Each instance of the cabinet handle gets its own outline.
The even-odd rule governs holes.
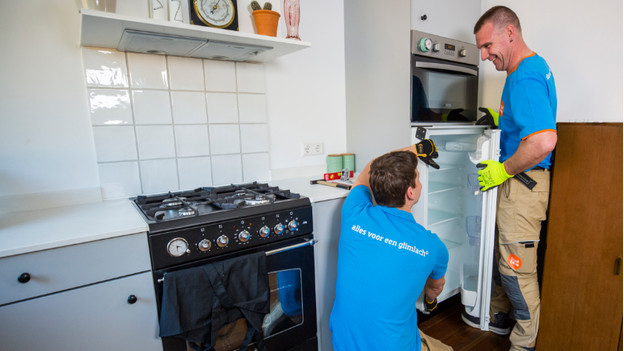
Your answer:
[[[622,259],[623,258],[619,257],[617,259],[616,257],[614,268],[614,275],[619,275],[620,273],[620,267]]]
[[[23,283],[23,284],[29,282],[31,278],[31,275],[28,273],[23,273],[17,278],[18,282]]]
[[[133,304],[137,302],[138,298],[134,295],[129,295],[129,296],[127,300],[127,301],[129,304]]]

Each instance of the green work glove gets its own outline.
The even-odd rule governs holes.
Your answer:
[[[434,300],[430,302],[431,301],[427,301],[426,295],[424,300],[425,302],[425,308],[427,312],[431,312],[437,308],[438,304],[437,298],[434,298]]]
[[[476,125],[489,125],[492,129],[496,129],[498,128],[499,118],[499,114],[493,110],[489,108],[479,107],[479,109],[478,110],[485,113],[485,115],[478,119],[476,123]]]
[[[445,122],[448,121],[460,121],[465,122],[470,120],[460,112],[464,111],[464,109],[463,109],[454,109],[448,112],[449,113],[442,114],[441,119],[441,120]]]
[[[506,180],[512,177],[512,175],[509,175],[506,171],[503,164],[497,161],[491,160],[486,160],[476,165],[482,170],[478,170],[478,177],[479,183],[481,187],[480,191],[485,191],[489,189],[497,186],[501,184]]]
[[[425,139],[415,145],[416,155],[427,164],[439,170],[440,166],[432,159],[438,157],[437,148],[433,140],[429,139]]]

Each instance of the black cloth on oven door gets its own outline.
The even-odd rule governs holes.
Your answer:
[[[166,273],[164,277],[160,324],[160,337],[175,336],[186,340],[197,350],[208,351],[214,349],[219,329],[241,318],[246,318],[248,325],[248,332],[239,350],[245,350],[254,336],[260,350],[263,345],[262,321],[264,317],[270,310],[270,293],[266,263],[266,254],[261,252],[212,263],[197,267]]]

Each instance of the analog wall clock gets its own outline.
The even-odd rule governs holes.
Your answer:
[[[192,24],[201,25],[217,28],[221,28],[231,30],[238,30],[238,17],[236,0],[190,0],[190,21]]]

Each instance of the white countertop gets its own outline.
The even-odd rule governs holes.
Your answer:
[[[97,202],[29,211],[24,211],[0,214],[0,258],[10,256],[104,239],[148,231],[147,225],[129,200],[120,200]]]
[[[0,258],[32,252],[88,242],[148,231],[148,227],[130,200],[126,199],[120,199],[33,210],[5,213],[0,213]],[[318,184],[314,185],[310,184],[310,178],[299,178],[268,181],[270,185],[289,190],[307,197],[313,202],[327,201],[346,197],[348,190]]]

